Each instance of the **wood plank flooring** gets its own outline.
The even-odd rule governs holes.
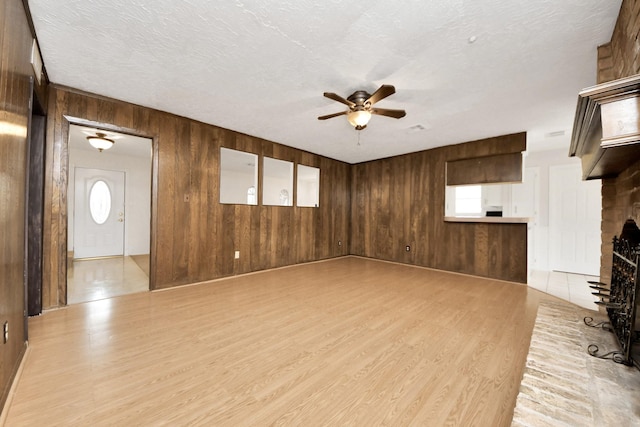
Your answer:
[[[540,294],[521,285],[354,257],[345,257],[174,289],[131,295],[72,306],[29,319],[30,350],[7,416],[7,426],[74,425],[201,425],[231,426],[250,425],[419,425],[510,426]]]

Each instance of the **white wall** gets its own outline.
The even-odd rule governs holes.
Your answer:
[[[71,147],[69,151],[69,181],[68,202],[68,233],[67,246],[69,251],[73,250],[74,217],[75,171],[76,167],[124,171],[126,175],[125,180],[125,246],[124,251],[126,255],[150,254],[150,221],[151,199],[151,156],[147,158],[120,155],[107,151],[100,153],[95,150],[82,150]],[[151,147],[151,139],[148,146]]]
[[[538,219],[536,224],[535,236],[536,234],[535,253],[536,264],[530,267],[537,270],[549,271],[550,267],[549,257],[550,249],[555,242],[554,239],[559,237],[550,234],[549,220],[550,204],[550,190],[551,186],[563,186],[563,182],[551,182],[550,177],[550,167],[558,165],[569,165],[580,166],[580,158],[568,157],[568,149],[562,149],[528,153],[525,159],[525,167],[537,167],[539,171],[539,196]]]

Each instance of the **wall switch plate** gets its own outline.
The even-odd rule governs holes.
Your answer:
[[[406,245],[405,247],[405,251],[408,252],[410,252],[411,248],[409,245]]]
[[[338,246],[341,246],[342,244],[341,240],[338,240]]]
[[[235,259],[239,259],[240,257],[240,251],[235,251],[234,257]]]

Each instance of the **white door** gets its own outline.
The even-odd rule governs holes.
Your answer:
[[[550,204],[549,208],[550,242],[550,266],[552,270],[598,276],[600,267],[600,234],[601,212],[601,180],[582,181],[581,176],[581,169],[579,165],[550,166],[549,185]]]
[[[96,169],[91,169],[76,167],[75,172],[74,234],[74,258],[85,258],[124,255],[124,235],[125,213],[124,209],[125,191],[125,173],[121,171],[115,171]]]

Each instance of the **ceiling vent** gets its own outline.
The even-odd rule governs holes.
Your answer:
[[[559,131],[556,131],[545,134],[545,137],[549,138],[556,137],[564,136],[567,133],[563,130]]]
[[[427,129],[426,127],[420,124],[416,124],[408,128],[407,131],[409,133],[415,133],[423,131]]]

